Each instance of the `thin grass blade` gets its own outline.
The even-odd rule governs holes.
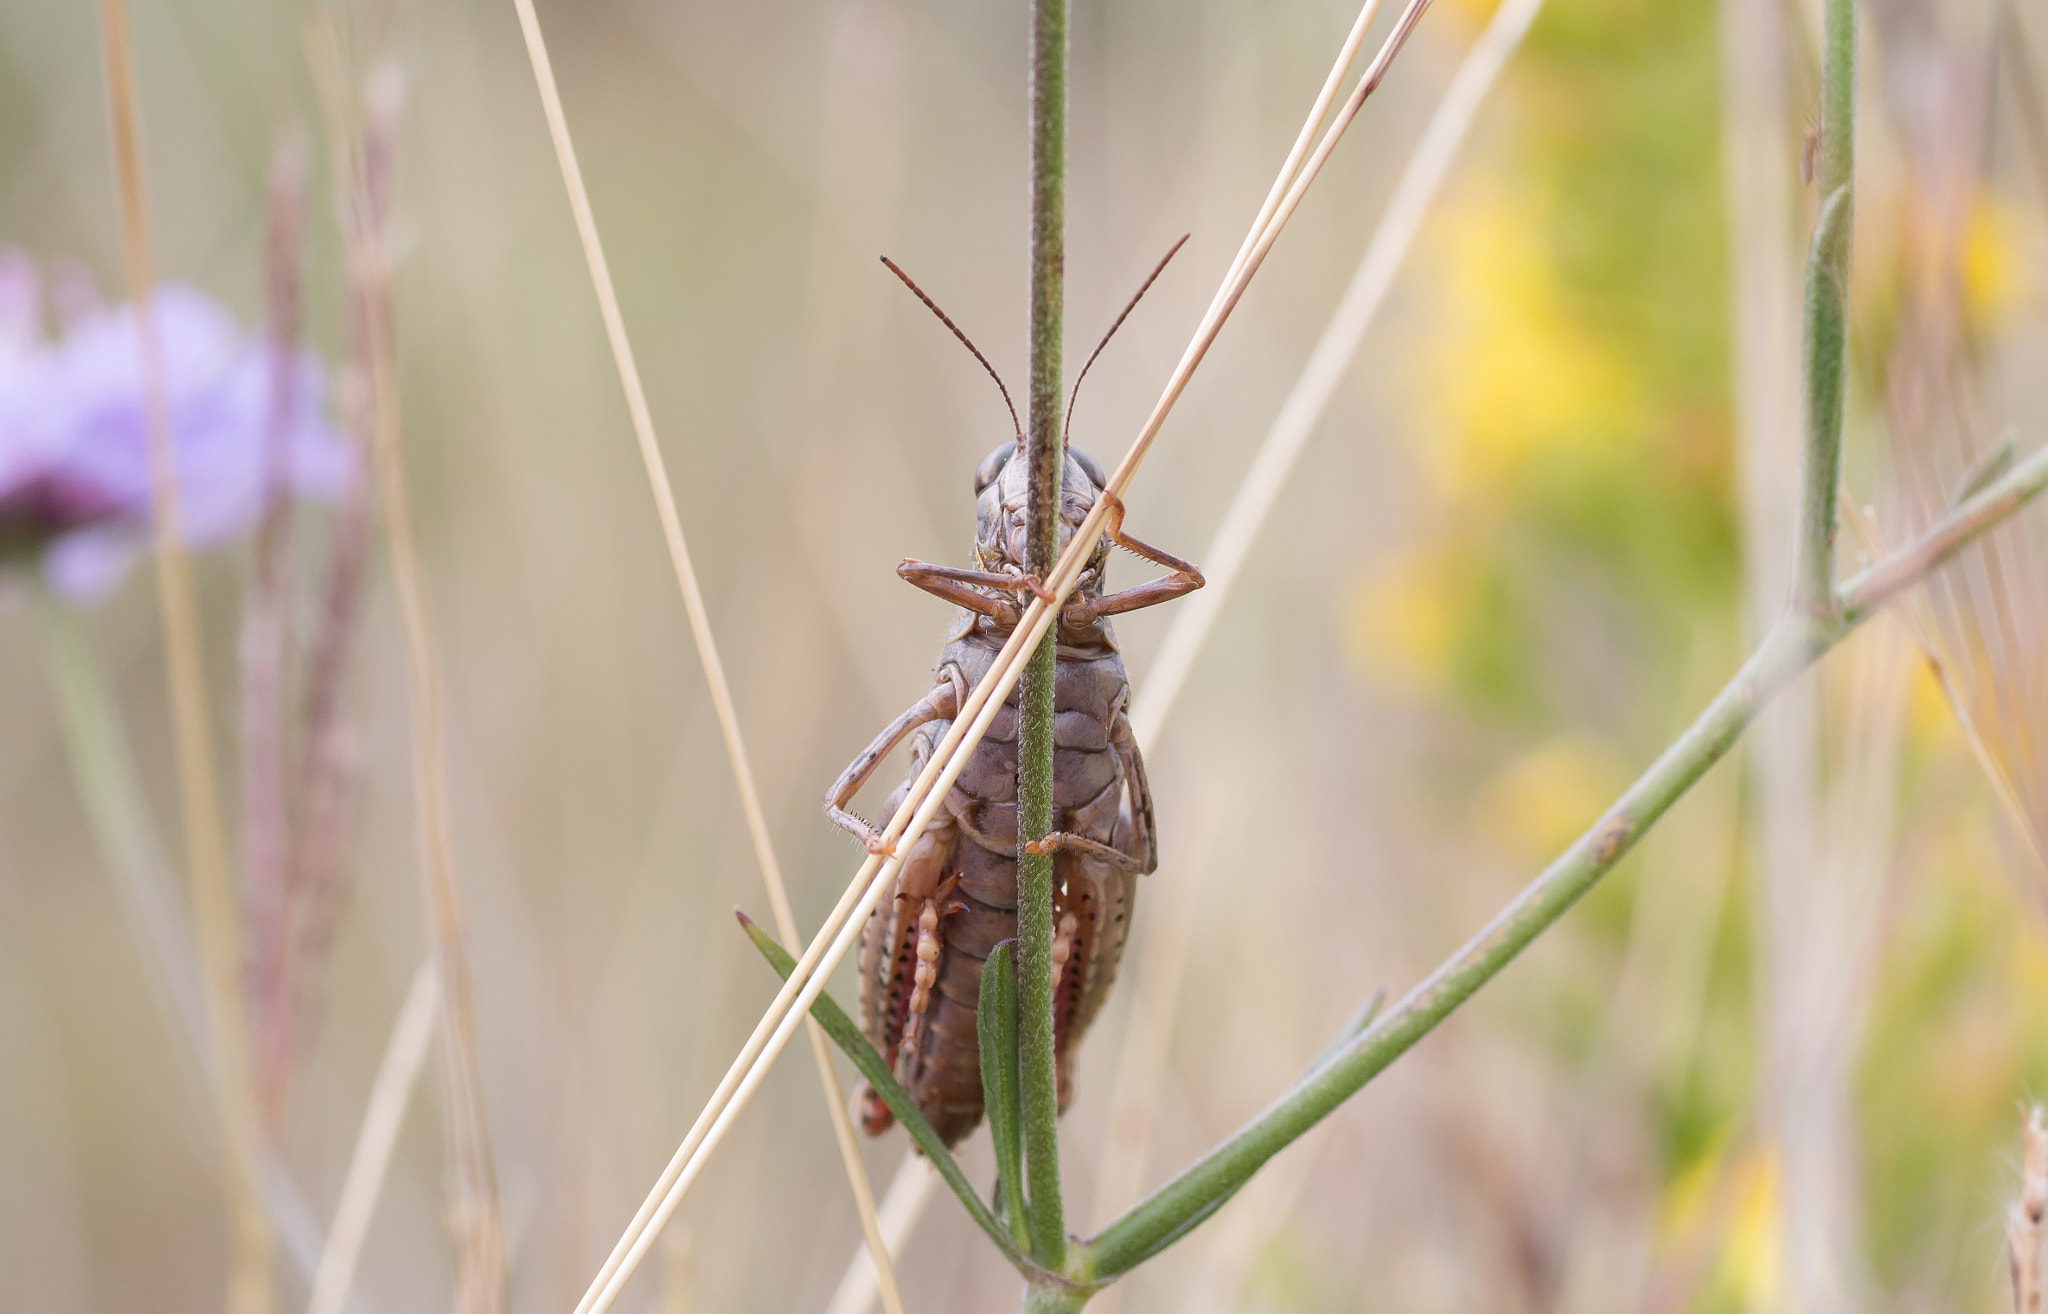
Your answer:
[[[1014,1263],[1027,1264],[1002,1225],[989,1210],[928,1121],[859,1028],[829,994],[819,994],[812,1004],[812,1014],[827,1034],[846,1053],[962,1203],[973,1220]],[[759,925],[739,912],[740,925],[777,974],[787,978],[796,967],[796,960]]]
[[[1027,1216],[1021,1138],[1021,1091],[1018,1058],[1018,996],[1011,940],[995,946],[983,965],[977,1008],[977,1028],[983,1094],[1003,1197],[1005,1217],[1020,1248],[1028,1248],[1025,1223]]]

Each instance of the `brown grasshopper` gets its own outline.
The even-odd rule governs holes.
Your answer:
[[[1108,525],[1060,614],[1057,629],[1054,832],[1030,850],[1055,855],[1055,1034],[1060,1108],[1069,1101],[1071,1054],[1112,986],[1128,933],[1138,878],[1158,866],[1153,803],[1128,717],[1129,683],[1107,618],[1182,596],[1205,582],[1196,567],[1123,533],[1121,504],[1114,504]],[[994,947],[1017,934],[1017,691],[1013,689],[931,823],[904,858],[891,891],[864,928],[859,969],[863,1030],[949,1146],[970,1132],[983,1115],[976,1012],[983,962]],[[972,570],[905,559],[898,576],[960,608],[936,665],[934,689],[885,728],[834,782],[825,800],[825,813],[876,853],[894,850],[848,806],[883,758],[908,738],[915,778],[1043,585],[1025,574],[1027,477],[1023,434],[1005,386],[985,357],[910,279],[884,258],[894,272],[982,363],[1001,390],[1018,435],[988,453],[975,474],[978,526]],[[1108,496],[1102,471],[1085,453],[1067,446],[1061,494],[1059,547],[1063,550],[1097,501]],[[1105,570],[1112,543],[1172,573],[1128,589],[1106,592]],[[865,1130],[878,1136],[894,1119],[880,1097],[864,1086],[858,1096]],[[1178,242],[1147,279],[1088,359],[1075,386],[1175,252]],[[888,796],[884,814],[893,814],[906,795],[908,781]]]

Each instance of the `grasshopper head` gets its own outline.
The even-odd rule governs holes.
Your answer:
[[[978,519],[976,553],[979,568],[991,571],[1024,571],[1026,558],[1026,511],[1028,472],[1018,443],[1007,442],[988,453],[975,474]],[[1063,552],[1100,496],[1104,480],[1100,469],[1086,453],[1069,445],[1063,474],[1058,549]],[[1097,565],[1107,549],[1106,539],[1091,557],[1091,565]]]

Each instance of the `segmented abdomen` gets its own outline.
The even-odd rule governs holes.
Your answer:
[[[983,1114],[976,1012],[983,962],[997,944],[1016,936],[1016,710],[1014,689],[926,832],[907,855],[889,897],[878,906],[863,934],[860,1001],[866,1033],[949,1146],[972,1130]],[[1110,741],[1110,726],[1128,694],[1124,670],[1114,651],[1061,655],[1056,682],[1054,827],[1128,852],[1130,822],[1122,807],[1124,772]],[[1055,856],[1055,935],[1068,922],[1065,963],[1055,990],[1055,1025],[1063,1106],[1072,1050],[1105,997],[1122,951],[1135,889],[1135,875],[1100,857],[1063,852]],[[902,1046],[915,993],[919,914],[942,888],[937,977],[912,1045]],[[995,650],[972,635],[947,646],[939,665],[941,682],[955,665],[970,688],[983,677]],[[911,740],[913,779],[948,731],[949,721],[922,726]],[[886,1111],[870,1106],[865,1121],[872,1132],[887,1127]],[[884,815],[893,814],[908,789],[900,785],[886,803]]]

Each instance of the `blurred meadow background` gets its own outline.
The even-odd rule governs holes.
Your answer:
[[[1077,1227],[1109,1207],[1097,1185],[1136,983],[1151,973],[1171,998],[1137,1186],[1149,1188],[1266,1104],[1375,989],[1404,990],[1582,829],[1718,688],[1784,596],[1798,455],[1798,271],[1814,203],[1800,161],[1817,109],[1817,7],[1796,0],[1549,0],[1487,102],[1162,732],[1145,747],[1163,835],[1120,990],[1082,1048],[1063,1142]],[[1833,655],[1552,936],[1194,1235],[1101,1300],[1134,1310],[1989,1311],[2009,1309],[2003,1219],[2019,1185],[2020,1103],[2048,1093],[2048,532],[2027,513]],[[158,270],[262,322],[266,176],[281,136],[307,149],[303,318],[345,422],[352,358],[343,244],[307,30],[332,22],[349,80],[397,76],[395,328],[406,460],[446,679],[454,848],[469,917],[481,1075],[506,1223],[513,1310],[569,1310],[775,985],[729,917],[767,908],[509,3],[135,3],[134,36]],[[967,560],[973,467],[1010,430],[987,380],[875,260],[899,260],[1020,387],[1026,334],[1025,7],[884,0],[556,0],[540,12],[800,924],[816,926],[860,856],[817,803],[846,760],[926,688],[950,609],[893,578],[899,559]],[[217,1308],[228,1245],[215,1122],[203,1075],[79,793],[30,579],[10,564],[0,650],[0,1305],[41,1311]],[[1925,524],[2008,424],[2028,449],[2048,434],[2048,15],[2018,0],[1869,0],[1863,12],[1847,485],[1889,543]],[[1089,377],[1072,438],[1107,464],[1122,452],[1187,339],[1355,11],[1331,0],[1083,0],[1074,7],[1068,239],[1068,374],[1173,238],[1194,235]],[[1439,0],[1226,329],[1129,497],[1131,532],[1195,561],[1327,319],[1489,0]],[[400,617],[377,550],[343,689],[354,777],[331,957],[311,975],[269,1157],[324,1227],[392,1024],[425,951]],[[824,1310],[861,1237],[807,1060],[784,1060],[626,1298],[633,1310]],[[0,0],[0,242],[123,298],[120,227],[94,8]],[[444,1308],[453,1279],[437,1067],[408,1110],[354,1287],[365,1314]],[[168,851],[182,858],[156,591],[140,569],[74,618],[111,687]],[[899,1264],[910,1310],[1007,1308],[1017,1279],[947,1199],[934,1200]],[[221,777],[241,858],[236,716],[252,549],[242,540],[196,559]],[[1915,639],[1931,638],[2011,798],[2003,807]],[[335,513],[309,503],[295,521],[294,578],[318,580]],[[1171,618],[1164,608],[1118,626],[1138,685]],[[879,1192],[906,1153],[900,1131],[864,1147]],[[300,1307],[306,1279],[280,1249],[279,1307]]]

